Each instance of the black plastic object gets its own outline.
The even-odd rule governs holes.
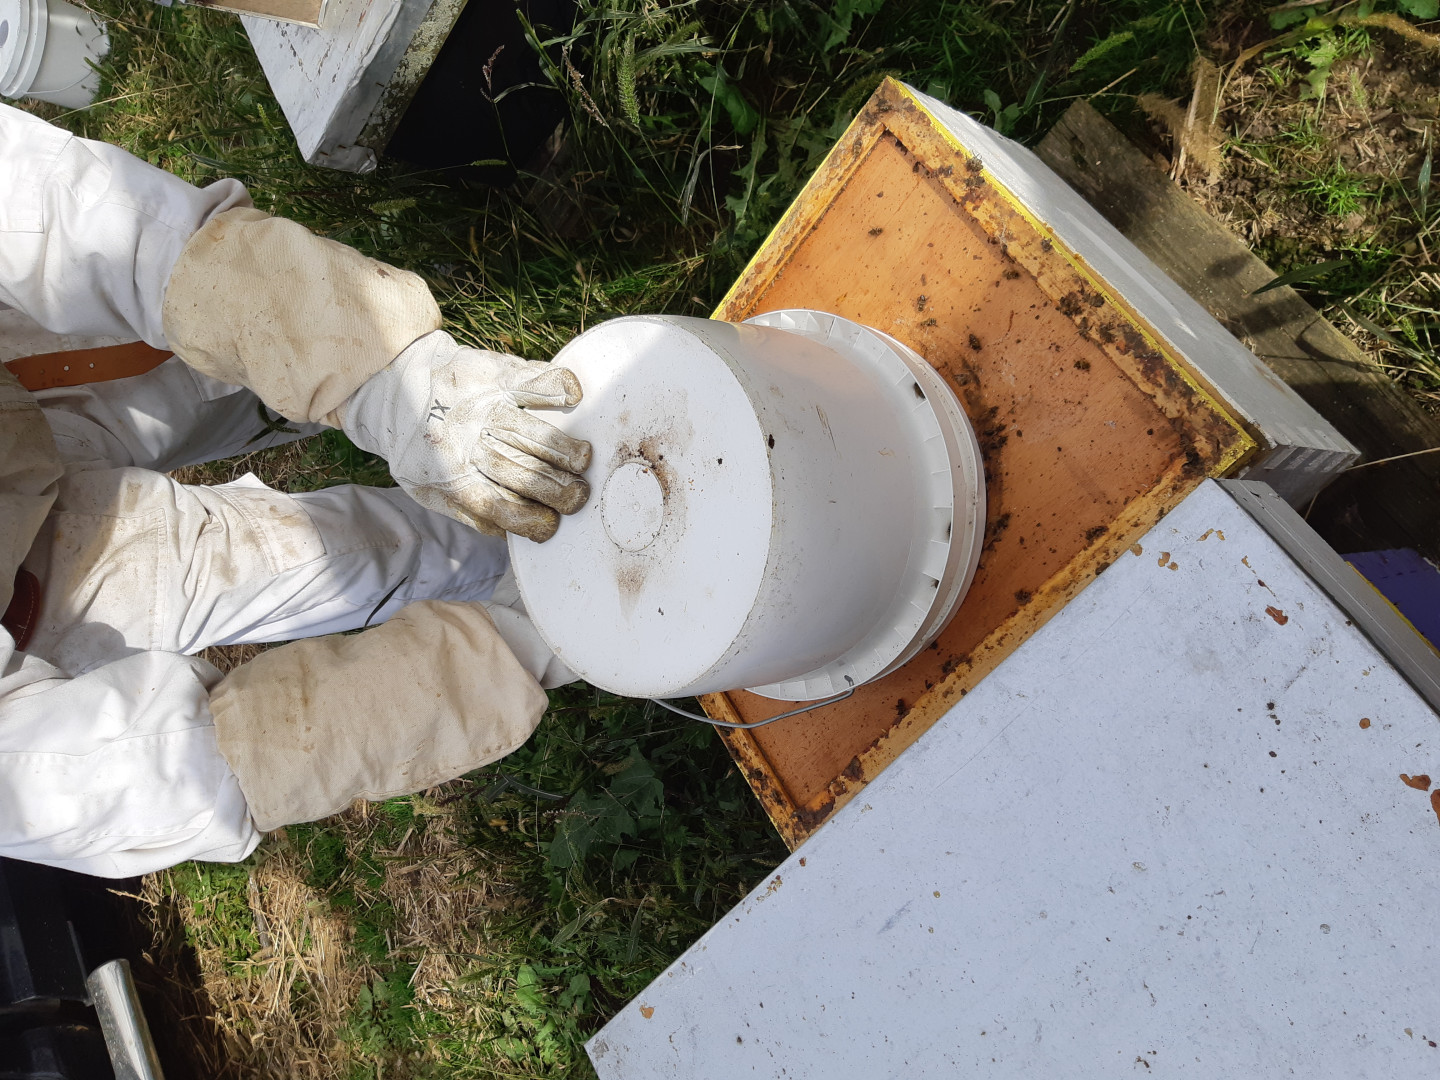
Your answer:
[[[0,1080],[111,1080],[113,1073],[85,982],[87,972],[112,957],[119,938],[105,885],[115,884],[35,864],[0,857]]]
[[[102,1033],[96,1026],[74,1023],[63,1023],[34,1028],[11,1034],[0,1034],[0,1080],[100,1080],[114,1076]]]
[[[387,156],[426,168],[451,170],[455,177],[499,185],[512,183],[569,113],[563,95],[547,82],[534,49],[526,40],[517,10],[523,13],[543,39],[574,26],[577,0],[500,0],[469,0],[402,118],[387,147]]]
[[[11,860],[0,860],[0,1025],[38,1014],[54,1015],[63,1003],[85,1004],[88,1000],[84,966],[58,878],[50,868]]]

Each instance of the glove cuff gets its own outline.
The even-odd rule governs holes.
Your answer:
[[[335,635],[301,641],[268,651],[231,672],[210,693],[219,748],[238,780],[259,830],[326,817],[345,809],[355,797],[376,800],[423,790],[488,764],[524,744],[546,709],[547,695],[513,656],[481,605],[425,600],[406,607],[384,624],[357,635]]]
[[[328,421],[341,428],[357,447],[382,457],[393,464],[410,442],[422,436],[427,416],[426,406],[431,398],[431,383],[434,370],[452,359],[462,349],[445,331],[434,330],[409,343],[392,361],[374,373],[331,413]]]
[[[365,257],[350,247],[315,235],[298,224],[243,207],[216,215],[187,242],[171,274],[161,314],[167,343],[187,364],[219,380],[252,389],[270,408],[295,421],[321,422],[373,374],[388,365],[412,342],[441,326],[440,311],[421,277]]]

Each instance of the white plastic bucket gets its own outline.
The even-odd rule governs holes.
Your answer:
[[[673,316],[628,317],[607,322],[577,337],[554,360],[576,371],[586,398],[556,424],[595,445],[591,502],[543,545],[511,536],[511,555],[525,605],[539,632],[565,663],[594,685],[629,696],[682,696],[744,687],[784,700],[815,700],[877,678],[923,649],[954,613],[974,573],[984,527],[984,493],[978,445],[957,399],[933,368],[901,343],[849,321],[814,311],[774,312],[742,325]]]
[[[103,24],[88,11],[62,0],[0,0],[0,96],[11,98],[24,97],[52,102],[70,108],[83,108],[92,103],[99,90],[99,75],[90,64],[99,62],[109,52],[109,40]]]

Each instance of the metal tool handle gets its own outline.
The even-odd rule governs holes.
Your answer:
[[[86,983],[99,1018],[102,1032],[117,1080],[163,1080],[163,1072],[144,1016],[128,961],[124,959],[117,959],[99,966],[88,976]]]

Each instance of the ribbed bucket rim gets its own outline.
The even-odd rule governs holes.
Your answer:
[[[15,43],[8,70],[0,71],[0,97],[19,98],[29,90],[39,70],[43,58],[48,26],[48,5],[45,0],[0,0],[0,11],[12,3],[16,22],[11,28],[11,34]]]

